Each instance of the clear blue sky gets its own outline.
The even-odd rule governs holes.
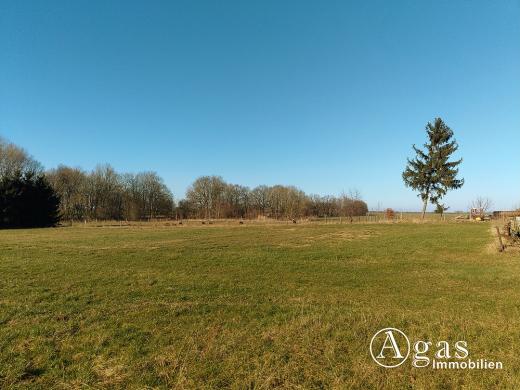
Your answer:
[[[18,1],[0,1],[0,135],[24,147],[48,169],[62,163],[91,170],[97,163],[109,162],[119,171],[156,170],[179,199],[194,177],[207,174],[221,174],[227,181],[251,186],[278,183],[295,185],[310,193],[335,194],[357,187],[373,209],[379,205],[402,210],[418,210],[421,202],[402,183],[401,174],[413,143],[425,142],[424,124],[439,115],[454,129],[464,161],[460,171],[467,184],[445,198],[452,210],[465,208],[477,194],[491,197],[497,209],[506,209],[520,203],[520,0],[482,1],[269,1]]]

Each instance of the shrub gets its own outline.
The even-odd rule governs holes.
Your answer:
[[[395,217],[395,213],[393,209],[391,208],[387,208],[385,211],[385,215],[386,219],[391,220],[393,220]]]

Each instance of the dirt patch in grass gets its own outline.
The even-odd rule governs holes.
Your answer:
[[[95,359],[93,366],[93,370],[98,378],[100,384],[104,386],[111,387],[119,385],[123,382],[128,375],[125,371],[125,365],[120,362],[116,359],[107,359],[100,356]]]

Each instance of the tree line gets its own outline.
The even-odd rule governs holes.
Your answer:
[[[186,219],[191,218],[216,219],[223,218],[252,218],[295,219],[307,217],[352,217],[366,214],[369,210],[356,191],[339,196],[329,196],[309,195],[294,186],[275,185],[271,186],[261,185],[251,189],[245,186],[225,182],[220,176],[205,176],[197,178],[188,189],[185,198],[176,203],[171,192],[157,173],[150,171],[136,173],[119,173],[109,165],[99,165],[92,172],[63,165],[47,171],[23,149],[0,138],[0,227],[52,226],[60,220],[74,221],[93,220],[148,220],[160,218]]]
[[[367,206],[356,193],[339,197],[329,196],[307,195],[297,187],[280,185],[270,186],[262,185],[251,189],[245,186],[225,182],[221,176],[205,176],[197,178],[189,187],[185,198],[176,203],[171,193],[162,180],[155,172],[127,173],[117,173],[110,165],[100,165],[91,172],[85,172],[80,169],[62,166],[46,172],[46,176],[60,199],[60,210],[62,218],[66,220],[148,220],[160,218],[188,219],[192,218],[211,219],[238,219],[263,217],[277,219],[295,219],[314,216],[319,217],[359,216],[368,213]]]
[[[118,173],[109,165],[100,165],[90,172],[62,165],[45,173],[42,166],[21,148],[0,138],[0,227],[31,226],[51,226],[59,220],[140,220],[160,218],[254,218],[295,219],[305,217],[351,217],[365,215],[368,211],[367,205],[355,191],[338,197],[330,196],[308,195],[294,186],[275,185],[271,186],[261,185],[251,189],[245,186],[225,182],[220,176],[205,176],[197,178],[188,189],[185,198],[176,204],[171,192],[157,173],[149,171],[137,173]],[[428,122],[425,129],[428,137],[423,150],[413,145],[416,157],[408,160],[402,176],[405,185],[417,191],[423,203],[422,213],[423,219],[428,203],[434,204],[438,213],[443,213],[449,208],[441,202],[448,191],[463,187],[464,179],[458,178],[458,167],[463,160],[449,160],[458,149],[453,131],[439,117],[432,123]]]
[[[172,217],[175,206],[173,196],[161,178],[154,172],[126,173],[122,174],[117,172],[109,165],[100,165],[90,172],[86,172],[80,169],[61,165],[47,172],[46,176],[60,199],[60,213],[63,219],[68,220],[139,220],[152,219],[162,216]]]
[[[193,184],[187,190],[186,199],[180,201],[176,209],[179,218],[253,218],[264,217],[276,219],[294,219],[306,217],[337,217],[341,216],[350,217],[365,215],[368,211],[367,205],[356,192],[338,197],[330,196],[308,195],[303,191],[293,186],[276,185],[272,186],[261,185],[251,189],[242,185],[227,183],[219,176],[204,176],[195,180]]]

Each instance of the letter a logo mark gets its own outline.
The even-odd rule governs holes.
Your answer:
[[[394,351],[394,358],[399,359],[403,359],[403,357],[400,351],[394,336],[392,330],[388,330],[384,332],[387,336],[384,342],[380,352],[378,356],[377,355],[377,359],[383,359],[386,357],[382,354],[386,349],[390,349]]]
[[[383,367],[390,368],[398,367],[400,365],[408,358],[410,351],[410,342],[406,335],[398,329],[394,328],[384,328],[376,333],[372,338],[370,345],[370,353],[374,361],[379,365]]]

